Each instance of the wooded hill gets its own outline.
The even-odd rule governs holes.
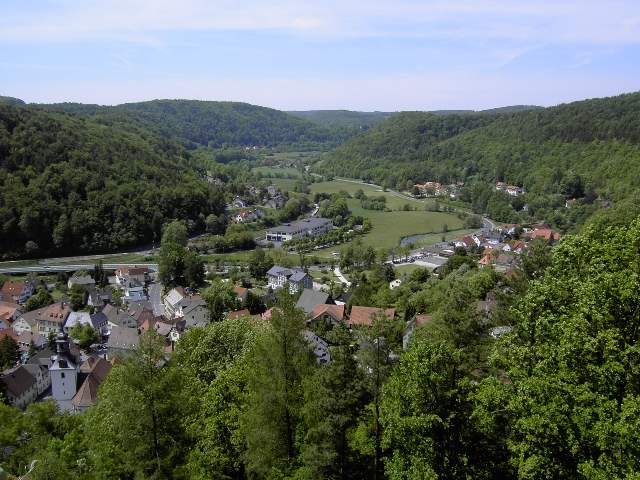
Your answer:
[[[502,113],[484,112],[476,114],[458,114],[438,116],[431,113],[409,112],[399,114],[340,146],[323,160],[317,170],[335,175],[348,176],[355,171],[360,172],[362,178],[404,189],[409,181],[435,180],[448,183],[459,180],[467,181],[480,180],[487,182],[503,181],[521,186],[534,195],[562,194],[566,196],[592,191],[615,202],[631,196],[640,184],[640,92],[615,97],[582,101],[549,108]],[[563,190],[563,185],[576,181],[580,184],[577,192]]]
[[[45,104],[33,106],[51,111],[60,111],[91,116],[99,123],[107,125],[125,125],[129,128],[142,128],[161,136],[178,139],[190,149],[199,145],[216,147],[233,146],[278,146],[295,144],[301,146],[328,145],[333,146],[346,137],[345,133],[326,128],[278,110],[237,102],[200,101],[192,100],[154,100],[145,102],[123,104],[115,106],[104,106],[73,103]]]
[[[184,148],[177,142],[163,139],[144,129],[130,130],[115,122],[110,125],[85,116],[48,112],[24,106],[0,105],[0,253],[2,257],[74,252],[103,251],[132,246],[158,238],[163,222],[174,218],[185,219],[193,228],[203,224],[206,215],[223,213],[224,201],[220,192],[214,190],[199,178]]]

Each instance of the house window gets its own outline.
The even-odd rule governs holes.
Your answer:
[[[65,373],[63,372],[61,372],[61,378],[65,378]]]

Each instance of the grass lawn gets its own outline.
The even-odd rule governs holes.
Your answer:
[[[442,241],[443,237],[443,233],[432,233],[430,234],[422,235],[417,239],[413,242],[414,247],[420,247],[429,246],[437,243]],[[470,234],[476,231],[478,229],[459,229],[461,230],[449,231],[444,235],[444,241],[450,241],[454,239]]]
[[[411,264],[407,264],[409,265],[404,265],[394,266],[394,270],[396,271],[396,275],[399,279],[400,278],[405,275],[408,275],[414,271],[420,269],[425,269],[426,267],[419,265]]]

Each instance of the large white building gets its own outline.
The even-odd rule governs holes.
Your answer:
[[[290,223],[286,223],[269,229],[266,234],[266,240],[272,242],[284,242],[307,236],[314,237],[325,233],[333,229],[333,225],[331,220],[324,218],[314,218],[312,217]]]

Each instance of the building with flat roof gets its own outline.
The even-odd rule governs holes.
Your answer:
[[[285,223],[268,230],[266,234],[266,240],[272,242],[284,242],[307,236],[314,237],[332,230],[333,226],[331,219],[311,217],[290,223]]]

